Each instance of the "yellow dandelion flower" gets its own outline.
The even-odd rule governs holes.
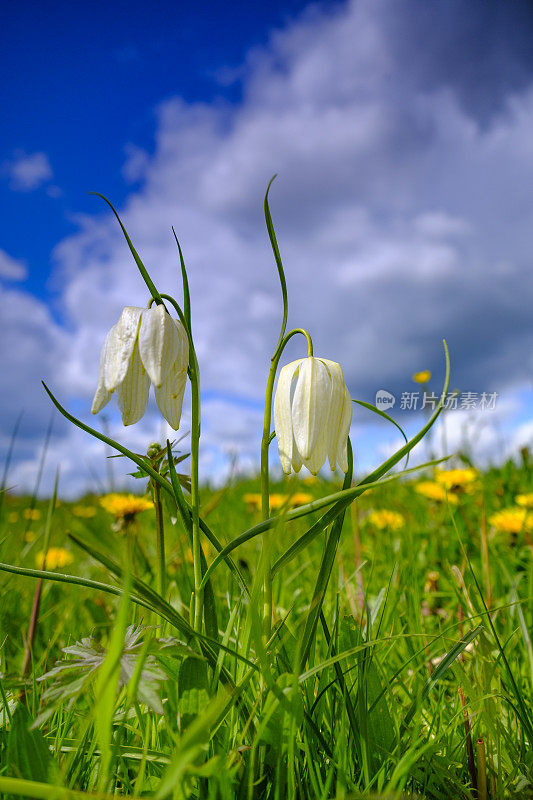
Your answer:
[[[450,504],[457,504],[458,501],[456,496],[452,494],[447,494],[445,488],[442,484],[435,481],[423,481],[415,485],[415,491],[428,499],[438,502],[446,502],[447,499]]]
[[[425,384],[429,382],[431,378],[432,373],[428,370],[424,370],[416,373],[412,376],[413,382],[420,384]]]
[[[261,494],[257,493],[248,493],[243,496],[244,502],[249,506],[257,510],[261,508],[262,499]]]
[[[465,469],[435,470],[435,480],[449,490],[459,489],[470,490],[479,478],[478,472],[472,468]]]
[[[19,520],[19,516],[18,512],[10,512],[8,516],[8,520],[10,523],[14,523],[18,521]]]
[[[394,531],[399,530],[405,526],[405,518],[399,513],[391,510],[383,509],[371,511],[366,520],[372,525],[380,530],[389,529]]]
[[[295,507],[299,506],[304,505],[311,502],[314,498],[311,494],[304,492],[297,492],[290,497],[290,503],[291,507]]]
[[[288,496],[284,494],[277,494],[275,493],[270,495],[270,508],[273,510],[280,510],[283,506],[287,505],[288,500]]]
[[[153,503],[145,497],[131,494],[123,494],[112,493],[100,498],[100,503],[104,509],[113,515],[118,519],[132,520],[139,512],[153,508]]]
[[[96,510],[94,506],[77,505],[72,508],[72,513],[76,516],[80,518],[93,518],[96,514]]]
[[[26,532],[24,537],[26,541],[31,543],[32,542],[37,538],[36,533],[30,530]]]
[[[35,509],[28,508],[23,511],[24,518],[33,521],[38,521],[41,517],[41,510],[34,508]]]
[[[533,530],[533,514],[529,513],[527,508],[521,507],[510,507],[512,508],[503,509],[491,515],[488,520],[495,530],[502,533],[518,534],[523,530]]]
[[[516,496],[515,501],[518,505],[526,508],[533,509],[533,493],[526,494],[521,494]]]
[[[74,558],[71,552],[65,548],[57,547],[51,547],[47,553],[40,551],[36,557],[36,563],[39,568],[42,568],[45,559],[46,568],[51,569],[61,568],[73,562]]]

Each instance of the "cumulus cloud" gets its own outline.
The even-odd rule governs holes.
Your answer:
[[[53,178],[53,172],[47,155],[43,152],[38,152],[27,154],[23,151],[16,151],[13,158],[11,160],[4,162],[3,171],[9,180],[9,187],[15,191],[29,192],[37,189]]]
[[[3,250],[0,249],[0,279],[12,281],[23,281],[27,276],[27,267],[24,261],[13,258]]]
[[[313,7],[285,29],[273,33],[267,47],[253,51],[242,68],[242,103],[190,104],[174,97],[158,107],[154,154],[130,145],[123,175],[137,183],[119,212],[161,292],[179,293],[178,257],[169,227],[176,226],[189,268],[197,349],[211,422],[205,426],[203,457],[207,469],[219,470],[227,452],[236,448],[246,463],[254,463],[264,382],[281,320],[280,290],[262,215],[262,195],[273,172],[280,173],[271,191],[271,207],[287,275],[291,326],[307,326],[315,336],[315,353],[341,362],[353,396],[370,401],[381,386],[399,394],[417,369],[431,369],[438,378],[443,374],[442,337],[446,337],[452,354],[452,385],[466,391],[501,391],[524,384],[533,349],[530,308],[533,302],[533,273],[531,269],[533,78],[523,47],[513,51],[511,33],[521,25],[484,26],[476,2],[465,26],[463,4],[452,2],[446,19],[432,21],[415,0],[400,5],[390,0],[357,0],[332,7]],[[48,368],[85,415],[96,382],[99,349],[104,335],[126,304],[144,305],[146,292],[115,220],[101,208],[78,220],[80,230],[55,248],[56,276],[60,276],[62,313],[68,325],[43,344],[32,327],[24,334],[36,344],[28,356],[60,354],[61,369]],[[498,80],[497,98],[475,90],[474,74]],[[470,53],[471,63],[462,58],[450,68],[450,53],[459,43]],[[148,443],[154,424],[148,420],[139,435]],[[286,360],[301,355],[302,345],[292,342]]]

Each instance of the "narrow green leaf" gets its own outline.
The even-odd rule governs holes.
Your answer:
[[[209,703],[209,678],[206,662],[193,657],[188,657],[183,660],[180,667],[178,682],[178,710],[180,714],[182,731],[189,727],[196,717],[202,714]]]
[[[4,793],[8,797],[14,796],[31,798],[34,800],[116,800],[116,794],[88,793],[81,791],[73,790],[54,785],[33,781],[0,776],[0,793]],[[133,795],[129,795],[130,800],[141,800],[141,798]]]
[[[96,701],[93,709],[96,739],[102,754],[98,772],[98,787],[99,791],[105,791],[109,788],[112,776],[112,749],[114,712],[121,668],[121,660],[124,648],[125,634],[128,620],[131,585],[131,565],[128,563],[118,614],[113,627],[106,656],[99,670],[95,688],[95,697]]]
[[[16,439],[24,411],[21,411],[16,420],[11,435],[9,445],[7,450],[2,478],[0,485],[0,518],[2,513],[3,503],[7,486],[7,479]]]
[[[436,459],[371,483],[362,480],[354,487],[334,493],[288,511],[283,514],[274,516],[257,524],[235,538],[227,545],[223,549],[213,561],[204,577],[204,581],[210,578],[211,574],[226,556],[241,545],[266,531],[271,531],[282,522],[289,522],[337,503],[301,537],[273,566],[273,572],[277,572],[286,563],[294,558],[301,549],[306,546],[323,530],[355,499],[367,491],[420,470],[447,461],[447,458]]]
[[[444,657],[433,672],[424,686],[419,698],[415,698],[408,710],[402,722],[401,735],[411,721],[419,705],[426,699],[430,692],[455,660],[463,651],[484,629],[484,625],[479,625],[473,630],[464,635]]]
[[[316,630],[329,580],[335,559],[344,520],[344,508],[333,523],[331,531],[326,542],[310,606],[304,628],[298,642],[299,657],[298,674],[302,671],[308,658]],[[343,489],[348,489],[352,481],[353,469],[353,452],[349,436],[347,441],[348,469],[344,478]]]
[[[97,196],[104,200],[112,210],[120,226],[137,266],[152,296],[157,304],[162,304],[163,302],[159,293],[152,281],[129,236],[116,210],[109,200],[103,195],[97,192],[88,192],[89,194]]]
[[[368,760],[375,774],[385,759],[392,751],[395,739],[395,730],[392,717],[387,702],[386,693],[383,688],[379,670],[372,656],[372,649],[368,648],[356,655],[356,659],[359,670],[355,698],[362,724],[365,728],[365,740],[364,745],[367,749]],[[350,649],[364,642],[360,627],[351,615],[343,618],[340,631],[342,646]]]
[[[174,497],[170,484],[156,471],[151,467],[143,457],[137,455],[120,444],[82,422],[71,414],[60,404],[46,384],[42,380],[42,385],[55,406],[58,410],[68,421],[116,450],[123,455],[129,458],[151,477],[172,497]]]
[[[49,778],[54,764],[50,750],[41,730],[31,730],[30,727],[33,721],[25,705],[20,703],[16,708],[12,716],[12,721],[7,740],[7,751],[6,758],[8,771],[12,774],[27,780],[46,782]]]
[[[185,528],[190,538],[192,537],[192,511],[185,498],[175,469],[172,464],[171,451],[171,445],[167,439],[167,451],[169,468],[169,472],[172,488],[174,492],[176,503]],[[241,571],[231,557],[225,555],[224,559],[227,565],[247,595],[249,595],[249,590],[245,579]],[[224,548],[222,544],[200,516],[200,527],[202,531],[206,536],[218,553],[222,553]],[[202,574],[204,575],[207,570],[207,564],[202,561]]]
[[[357,404],[378,415],[394,425],[400,432],[407,445],[408,439],[402,427],[389,415],[385,412],[379,409],[374,405],[370,403],[364,401],[356,400],[352,398],[352,402]],[[405,466],[407,466],[409,459],[409,452],[406,458],[406,462]]]
[[[283,314],[281,329],[275,351],[274,359],[283,341],[287,323],[288,313],[288,300],[286,280],[283,266],[278,245],[269,207],[268,197],[271,186],[277,175],[274,175],[269,182],[265,195],[264,202],[264,212],[267,230],[274,255],[278,272],[282,292]]]
[[[183,313],[188,325],[189,330],[192,336],[190,297],[188,278],[182,251],[181,247],[174,228],[172,226],[172,231],[179,251],[180,263],[182,277],[183,293]]]

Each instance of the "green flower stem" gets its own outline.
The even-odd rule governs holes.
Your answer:
[[[271,431],[272,400],[275,378],[280,358],[287,343],[295,334],[301,334],[306,338],[309,356],[313,355],[313,346],[310,334],[305,329],[300,328],[292,330],[281,339],[272,358],[266,386],[264,413],[264,421],[261,448],[261,467],[260,471],[261,479],[262,514],[264,521],[270,517],[269,496],[269,445],[273,438]],[[272,617],[272,580],[270,558],[268,554],[267,540],[263,536],[262,549],[265,567],[264,606],[264,631],[267,640],[270,636]]]
[[[189,370],[192,392],[191,456],[191,497],[194,583],[195,601],[194,628],[201,633],[203,605],[203,597],[201,559],[200,540],[199,506],[200,502],[199,493],[199,471],[198,467],[199,457],[200,422],[200,387],[198,365],[195,354],[193,349],[192,354],[192,363]]]
[[[164,599],[166,596],[166,571],[165,538],[163,511],[161,497],[161,490],[159,484],[151,478],[152,495],[155,513],[156,535],[157,558],[158,578],[158,592]]]
[[[194,629],[201,632],[202,622],[204,592],[202,582],[201,550],[200,537],[200,521],[199,508],[200,504],[199,489],[199,442],[201,430],[200,415],[201,404],[200,391],[200,379],[199,368],[189,323],[177,302],[169,295],[161,294],[161,298],[170,302],[176,311],[187,333],[189,344],[189,364],[188,373],[191,384],[192,400],[191,445],[191,494],[193,561],[194,585]]]

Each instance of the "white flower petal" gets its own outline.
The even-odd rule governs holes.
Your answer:
[[[112,393],[107,390],[105,386],[104,373],[104,366],[106,358],[108,334],[101,349],[98,383],[91,409],[92,414],[98,413],[111,400]]]
[[[106,354],[104,364],[104,380],[106,389],[111,393],[122,383],[128,370],[137,336],[143,308],[133,307],[125,307],[119,320],[108,334]]]
[[[295,473],[299,473],[301,469],[303,463],[297,448],[296,443],[293,435],[292,452],[292,458],[291,462],[292,464],[292,468]],[[290,464],[288,472],[290,473]]]
[[[325,426],[320,430],[309,458],[303,460],[304,466],[314,475],[316,475],[324,464],[328,451],[327,427]]]
[[[186,370],[178,370],[179,359],[176,359],[174,367],[163,384],[159,387],[155,387],[155,395],[157,404],[161,413],[171,427],[175,430],[179,428],[182,409],[183,398],[186,385],[187,375]]]
[[[347,439],[349,434],[353,413],[353,405],[350,394],[346,386],[339,430],[337,449],[337,462],[341,470],[346,473],[348,469],[347,446]]]
[[[312,357],[306,357],[301,363],[292,402],[292,419],[295,442],[304,464],[311,459],[315,446],[320,443],[320,452],[323,448],[322,436],[328,420],[331,389],[331,379],[325,364],[319,359]]]
[[[300,469],[301,463],[297,457],[295,462],[293,454],[295,452],[292,422],[291,399],[291,389],[294,376],[303,359],[299,359],[284,366],[280,371],[274,399],[274,426],[277,440],[279,456],[285,473],[290,474],[292,465],[296,472]],[[295,466],[299,461],[299,467]]]
[[[117,391],[118,406],[122,413],[122,421],[125,426],[133,424],[142,418],[145,412],[147,406],[150,386],[150,379],[144,368],[140,357],[138,345],[135,344],[131,357],[128,369],[124,378]]]
[[[174,321],[178,333],[179,343],[179,351],[176,359],[176,363],[179,364],[179,371],[187,370],[189,363],[189,341],[188,336],[184,327],[180,320],[176,319]]]
[[[338,363],[325,359],[321,359],[326,366],[330,374],[332,383],[331,390],[329,416],[327,426],[327,444],[328,458],[331,470],[335,471],[338,450],[342,413],[346,388],[342,368]]]
[[[162,304],[143,309],[139,331],[139,349],[142,362],[154,386],[160,387],[173,366],[180,350],[180,337],[174,321],[167,312]]]

